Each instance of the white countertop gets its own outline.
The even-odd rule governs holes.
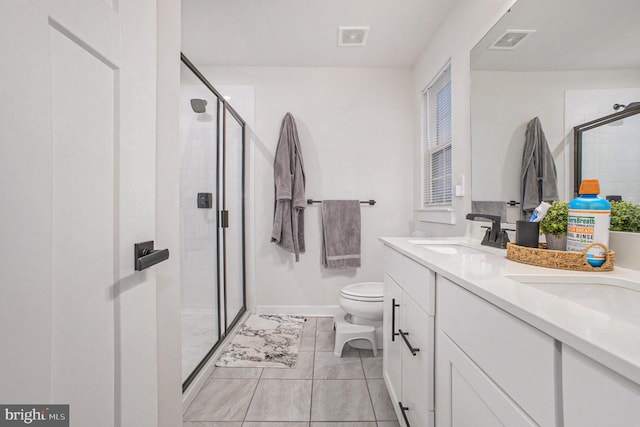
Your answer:
[[[640,385],[640,324],[614,315],[608,315],[567,299],[519,282],[506,276],[511,275],[600,276],[624,279],[640,283],[640,271],[616,267],[611,272],[581,272],[538,267],[515,262],[506,258],[506,250],[482,246],[476,241],[466,239],[464,246],[483,251],[461,251],[455,254],[441,253],[410,242],[417,240],[430,241],[430,239],[402,238],[380,238],[385,244],[497,306],[560,341],[576,349]],[[434,239],[445,249],[444,240],[450,240],[454,245],[465,238]],[[638,309],[640,312],[640,285],[638,291]]]

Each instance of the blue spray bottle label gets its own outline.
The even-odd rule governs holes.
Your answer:
[[[608,241],[610,217],[610,210],[588,210],[570,209],[568,217],[567,238],[567,250],[581,252],[589,245],[595,242],[602,243],[608,246]],[[599,246],[590,249],[586,256],[590,265],[595,266],[600,266],[605,262],[606,254],[603,248]]]
[[[598,179],[589,179],[582,182],[580,188],[580,197],[576,198],[569,203],[567,234],[567,251],[581,252],[592,243],[602,243],[608,247],[611,206],[609,202],[597,196],[600,192]],[[605,262],[607,254],[602,246],[593,246],[586,254],[587,262],[594,267],[599,267]]]

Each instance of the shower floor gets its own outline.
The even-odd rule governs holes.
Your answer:
[[[181,315],[181,322],[182,362],[182,381],[184,382],[186,379],[218,340],[218,321],[216,312],[207,310],[183,309]]]

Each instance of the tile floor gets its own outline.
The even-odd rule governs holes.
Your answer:
[[[356,350],[345,346],[342,359],[333,355],[334,335],[332,318],[310,318],[305,322],[297,367],[293,369],[267,368],[216,368],[207,382],[184,414],[184,427],[399,427],[382,375],[382,360],[381,351],[375,358],[370,350]]]

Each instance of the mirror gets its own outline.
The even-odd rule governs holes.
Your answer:
[[[560,199],[573,198],[574,172],[573,127],[615,112],[613,104],[628,104],[640,100],[640,50],[637,43],[640,38],[640,2],[636,0],[519,0],[512,7],[471,51],[471,70],[472,198],[474,202],[520,200],[520,176],[526,126],[531,119],[539,117],[556,165]],[[639,157],[630,158],[616,147],[609,157],[621,164],[637,164]],[[495,48],[489,49],[508,30],[513,34]],[[610,194],[622,194],[627,190],[610,188]],[[628,175],[622,181],[638,180],[637,175]],[[520,39],[521,43],[513,49],[507,45]]]
[[[637,167],[640,160],[640,101],[625,105],[618,104],[613,108],[620,111],[582,124],[574,127],[574,196],[578,195],[579,186],[583,177],[598,177],[600,182],[601,195],[609,200],[624,200],[638,203],[640,199],[640,171]],[[616,153],[624,153],[625,162],[620,162]]]

